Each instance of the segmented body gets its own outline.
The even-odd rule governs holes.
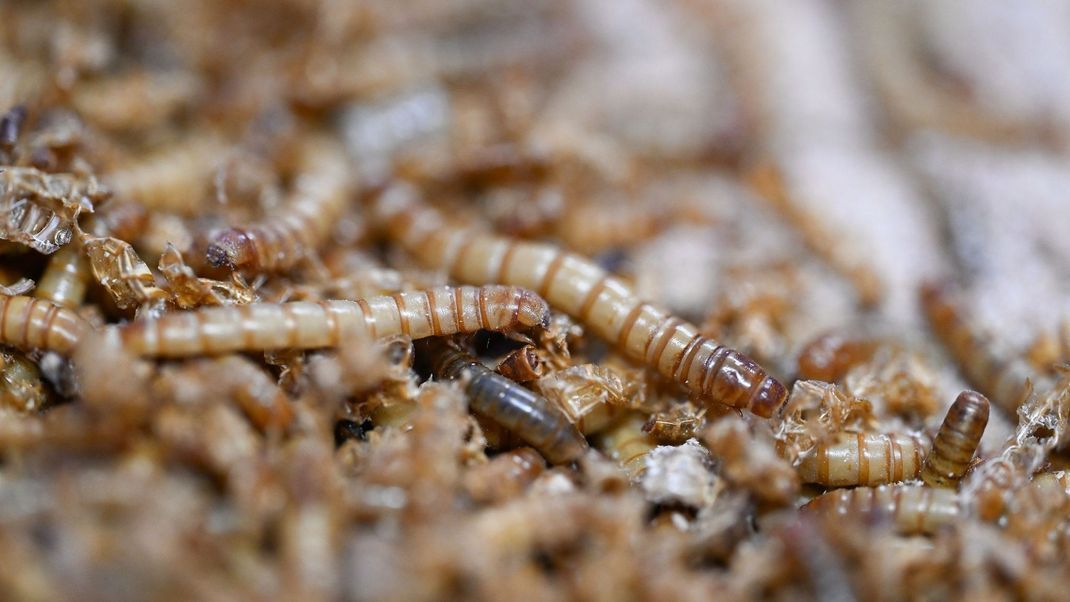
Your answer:
[[[453,380],[463,380],[471,409],[506,428],[537,449],[552,463],[561,463],[575,460],[588,449],[587,442],[567,417],[544,398],[491,370],[469,354],[443,341],[430,341],[425,344],[434,356],[434,370],[436,375]]]
[[[166,314],[158,318],[135,321],[120,327],[121,338],[132,353],[150,356],[177,357],[240,351],[335,347],[348,338],[362,336],[373,338],[406,335],[414,339],[486,330],[505,330],[545,325],[549,318],[548,306],[536,295],[519,287],[488,286],[484,287],[446,287],[352,301],[339,300],[316,302],[264,303],[202,308],[192,311]]]
[[[812,513],[829,517],[851,517],[868,522],[881,519],[889,521],[900,534],[908,535],[933,533],[941,527],[952,523],[959,519],[962,512],[956,492],[945,488],[934,488],[923,486],[901,484],[875,487],[861,487],[831,491],[816,497],[801,508],[803,514]]]
[[[989,402],[984,396],[972,391],[963,391],[956,399],[950,408],[933,442],[932,450],[926,459],[920,477],[928,485],[935,487],[955,487],[965,474],[979,445],[989,418]]]
[[[333,144],[322,139],[309,144],[303,156],[304,171],[296,181],[290,198],[278,213],[261,222],[244,227],[228,228],[215,235],[207,250],[207,260],[215,266],[223,265],[254,272],[272,272],[283,271],[295,266],[324,243],[350,199],[354,189],[350,166],[344,152]]]
[[[89,329],[89,325],[76,313],[72,310],[60,307],[48,301],[25,296],[0,296],[0,342],[24,350],[36,349],[54,351],[62,355],[69,355],[83,336]]]
[[[34,293],[35,297],[46,300],[63,307],[74,308],[78,307],[83,303],[91,275],[89,265],[81,249],[72,245],[68,245],[53,255],[49,260],[48,264],[39,281]]]
[[[921,294],[923,308],[933,329],[954,358],[969,381],[991,400],[1013,416],[1028,392],[1027,381],[1038,386],[1040,378],[1023,359],[1014,357],[989,337],[978,332],[968,319],[949,286],[931,284],[924,287]]]
[[[210,135],[194,135],[181,142],[169,146],[164,150],[114,171],[107,176],[106,181],[120,199],[134,201],[150,209],[186,215],[195,215],[203,209],[213,172],[224,156],[227,148],[221,139]]]
[[[598,433],[594,440],[596,446],[617,462],[633,477],[638,477],[645,470],[647,454],[658,445],[652,436],[643,430],[646,420],[645,416],[638,412],[629,412]]]
[[[917,478],[929,446],[928,442],[916,435],[864,433],[840,433],[827,441],[820,442],[802,458],[797,469],[802,482],[834,487],[855,486],[871,486],[908,480]]]
[[[402,245],[429,266],[447,269],[453,278],[470,283],[501,282],[534,289],[552,305],[585,323],[593,333],[618,345],[631,358],[655,368],[663,376],[684,385],[703,398],[736,408],[744,408],[761,417],[771,417],[786,401],[787,389],[748,357],[699,334],[696,327],[636,297],[627,284],[610,275],[590,261],[550,245],[511,240],[450,226],[439,212],[420,203],[411,189],[399,186],[388,190],[373,200],[372,213]]]

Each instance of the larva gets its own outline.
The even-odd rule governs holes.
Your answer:
[[[228,228],[214,235],[207,249],[207,260],[214,266],[226,265],[233,268],[257,272],[271,272],[284,271],[296,265],[324,243],[350,199],[354,189],[350,166],[343,151],[327,140],[314,140],[304,150],[302,159],[303,171],[297,179],[289,199],[278,213],[261,222],[244,227]]]
[[[82,305],[91,276],[89,265],[81,249],[71,243],[60,250],[51,257],[45,270],[42,275],[34,292],[35,297],[49,301],[59,306],[71,308],[76,308]]]
[[[964,476],[978,447],[989,418],[989,402],[983,395],[972,391],[963,391],[949,409],[932,445],[932,450],[927,457],[920,476],[927,485],[935,487],[955,487],[960,479]]]
[[[80,340],[89,329],[89,325],[73,310],[60,307],[48,301],[25,296],[0,296],[0,342],[24,350],[38,349],[57,352],[62,355],[70,355]]]
[[[643,430],[646,418],[642,413],[633,411],[627,413],[615,421],[607,428],[596,435],[594,439],[595,445],[623,467],[634,479],[639,476],[645,471],[647,454],[658,445],[651,435]]]
[[[889,521],[900,534],[908,535],[933,533],[943,526],[951,524],[957,520],[963,512],[956,493],[949,489],[905,484],[835,490],[825,493],[815,498],[802,507],[801,512],[805,515],[810,513],[832,518],[841,517],[850,517],[866,521],[882,518]]]
[[[829,487],[870,486],[915,479],[918,475],[929,446],[924,439],[917,435],[861,433],[839,433],[829,440],[820,442],[800,460],[797,470],[802,482],[818,484]]]
[[[567,417],[544,398],[487,368],[478,359],[450,344],[440,341],[426,341],[423,346],[432,354],[435,374],[444,378],[463,381],[471,409],[506,428],[537,449],[552,463],[558,464],[575,460],[588,449],[587,442]]]
[[[568,209],[557,224],[556,234],[567,247],[586,255],[592,255],[614,249],[636,245],[658,234],[667,224],[667,216],[657,208],[646,205],[611,203],[585,203]]]
[[[209,198],[208,189],[213,172],[223,158],[226,151],[225,142],[214,135],[201,133],[193,135],[156,153],[111,172],[105,179],[118,198],[136,202],[151,210],[194,216],[200,212]]]
[[[1014,357],[989,337],[977,333],[948,285],[928,284],[922,288],[921,299],[923,308],[934,331],[957,362],[967,379],[991,400],[1013,416],[1028,392],[1027,381],[1037,385],[1039,378],[1025,360]]]
[[[147,356],[177,357],[255,350],[303,349],[334,347],[354,336],[377,338],[401,335],[417,338],[472,332],[478,330],[504,330],[545,325],[550,317],[546,302],[532,292],[516,287],[486,286],[482,287],[448,287],[349,301],[341,300],[314,302],[265,303],[201,308],[194,311],[166,314],[154,319],[138,320],[119,327],[120,336],[131,353]]]
[[[420,203],[411,187],[398,186],[386,190],[372,201],[372,214],[404,247],[429,266],[446,269],[455,279],[472,283],[498,282],[531,288],[557,308],[585,323],[596,335],[616,343],[630,358],[654,367],[661,375],[686,386],[701,397],[737,408],[745,408],[762,417],[771,417],[786,401],[788,391],[750,358],[699,334],[692,325],[636,298],[628,285],[580,256],[560,251],[554,246],[501,238],[450,226],[439,212]]]

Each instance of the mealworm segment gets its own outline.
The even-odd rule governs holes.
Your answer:
[[[749,357],[700,335],[694,326],[636,298],[629,287],[588,260],[546,244],[522,242],[449,226],[439,212],[420,203],[411,188],[398,186],[387,190],[372,202],[372,214],[408,250],[429,266],[446,269],[453,277],[469,283],[500,282],[532,289],[554,306],[583,322],[597,335],[618,345],[630,358],[655,368],[662,376],[684,385],[699,396],[731,407],[747,409],[760,417],[771,417],[786,401],[788,391]]]
[[[929,534],[956,521],[962,513],[956,493],[950,489],[910,485],[884,485],[877,487],[862,487],[831,491],[816,497],[800,509],[804,514],[811,513],[828,517],[852,517],[864,520],[882,519],[889,520],[898,532],[905,535]]]
[[[585,439],[567,417],[544,398],[487,368],[476,358],[449,344],[439,341],[428,341],[423,344],[434,356],[434,372],[444,378],[464,381],[471,409],[508,429],[540,451],[552,464],[574,461],[589,448]]]
[[[242,351],[333,347],[353,336],[377,338],[399,335],[420,338],[473,332],[477,330],[502,330],[533,327],[549,323],[549,308],[543,300],[531,292],[517,287],[486,286],[482,287],[442,287],[420,292],[402,293],[353,301],[339,300],[316,302],[263,303],[203,308],[194,311],[167,314],[155,319],[135,321],[119,328],[122,340],[131,353],[149,356],[176,357]]]
[[[927,457],[920,476],[926,484],[935,487],[954,487],[965,474],[978,447],[989,418],[989,402],[984,396],[972,391],[963,391],[956,399],[950,408],[934,440],[931,453]]]
[[[306,150],[304,160],[308,171],[297,179],[291,197],[280,212],[259,223],[244,227],[229,228],[215,235],[207,250],[207,260],[214,266],[226,265],[235,268],[259,272],[283,271],[296,265],[324,242],[349,199],[352,182],[348,163],[342,151],[326,141],[320,141]]]
[[[36,349],[54,351],[62,355],[69,355],[89,328],[88,324],[76,313],[72,310],[58,306],[48,301],[25,296],[0,296],[0,342],[25,350]]]
[[[830,440],[821,442],[802,458],[798,468],[798,474],[803,482],[835,487],[863,485],[870,486],[913,479],[917,478],[929,446],[923,437],[896,433],[890,434],[860,433],[839,433]]]

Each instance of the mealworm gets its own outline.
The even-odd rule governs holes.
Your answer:
[[[950,408],[933,442],[932,450],[927,457],[920,476],[927,485],[934,487],[955,487],[960,479],[964,476],[979,445],[989,418],[989,402],[984,396],[972,391],[963,391],[956,399]]]
[[[38,349],[53,351],[65,356],[70,355],[80,340],[89,329],[89,325],[73,310],[60,307],[48,301],[25,296],[0,296],[0,342],[24,350]]]
[[[642,429],[647,419],[642,413],[633,411],[621,417],[595,436],[594,441],[595,445],[623,467],[633,478],[638,476],[645,470],[647,454],[657,446],[656,440]]]
[[[149,209],[193,216],[200,212],[209,198],[208,191],[214,169],[223,158],[226,148],[221,138],[208,134],[196,134],[168,147],[164,150],[113,171],[105,177],[105,181],[114,191],[118,198],[139,203]]]
[[[401,335],[417,338],[473,332],[477,330],[505,330],[545,325],[549,318],[549,309],[543,300],[529,291],[516,287],[486,286],[482,287],[445,287],[352,301],[340,300],[316,302],[263,303],[201,308],[193,311],[170,313],[154,319],[138,320],[119,327],[122,339],[132,353],[147,356],[177,357],[243,351],[335,347],[352,336],[379,338]]]
[[[879,343],[873,340],[846,337],[838,334],[831,333],[820,336],[809,343],[800,351],[797,361],[797,375],[799,379],[810,380],[818,380],[832,383],[840,380],[855,366],[869,360],[878,349]]]
[[[905,484],[874,487],[861,487],[830,491],[813,499],[800,509],[804,515],[810,513],[831,518],[850,517],[868,522],[878,519],[889,520],[898,532],[905,535],[930,534],[956,521],[963,512],[956,493],[949,489]]]
[[[800,478],[803,482],[835,487],[863,485],[870,486],[915,479],[920,471],[929,445],[922,437],[914,435],[863,433],[839,433],[829,440],[820,442],[802,458],[797,468]]]
[[[484,465],[473,467],[465,474],[463,482],[466,493],[477,503],[499,503],[515,497],[521,493],[537,478],[545,471],[545,462],[538,452],[527,446],[498,454]]]
[[[208,360],[195,361],[166,371],[154,385],[154,390],[165,399],[172,399],[181,404],[195,403],[218,396],[229,397],[259,430],[265,432],[285,429],[294,419],[293,403],[265,371],[247,358],[236,354]]]
[[[476,358],[447,343],[440,341],[428,341],[425,345],[433,355],[434,371],[436,375],[453,380],[463,380],[471,409],[506,428],[537,449],[552,463],[565,463],[576,459],[588,449],[587,442],[567,417],[544,398],[487,368]]]
[[[529,382],[542,377],[545,372],[543,364],[536,351],[534,346],[526,345],[524,347],[514,350],[499,362],[497,370],[501,375],[518,382]]]
[[[585,323],[596,335],[616,343],[631,358],[656,368],[659,373],[707,399],[738,408],[746,408],[758,416],[771,417],[787,399],[787,389],[747,356],[700,335],[694,326],[636,298],[627,285],[584,258],[560,250],[551,245],[524,242],[482,234],[448,225],[442,214],[420,202],[411,188],[396,186],[377,196],[372,203],[372,214],[404,247],[430,266],[447,269],[453,278],[470,283],[499,282],[532,288],[555,307]]]
[[[556,225],[556,234],[567,247],[585,255],[593,255],[618,248],[634,246],[653,237],[663,230],[668,222],[666,213],[657,206],[608,202],[604,203],[587,203],[569,207]]]
[[[343,151],[327,140],[317,140],[304,149],[302,160],[304,172],[297,179],[289,198],[280,212],[261,222],[244,227],[232,227],[215,234],[207,249],[207,260],[214,266],[226,265],[232,268],[260,272],[284,271],[296,265],[325,242],[350,199],[354,188],[350,165]]]
[[[1032,382],[1035,386],[1040,379],[1024,360],[1013,356],[989,336],[976,331],[948,285],[930,284],[923,286],[921,293],[922,306],[934,331],[954,358],[969,381],[991,400],[1013,416],[1028,392],[1027,382]]]
[[[81,249],[73,245],[68,245],[52,256],[35,289],[34,296],[51,302],[62,307],[76,308],[82,305],[91,276],[89,265]]]

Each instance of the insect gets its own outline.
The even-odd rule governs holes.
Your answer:
[[[45,270],[42,275],[34,292],[35,297],[49,301],[59,306],[71,308],[76,308],[82,305],[91,276],[90,267],[81,249],[71,243],[60,250],[51,257]]]
[[[829,440],[819,442],[810,452],[803,456],[797,468],[802,482],[834,487],[855,486],[870,486],[916,479],[930,444],[918,435],[862,433],[838,433]]]
[[[89,329],[89,325],[73,310],[58,306],[48,301],[25,296],[0,296],[0,343],[10,345],[22,350],[40,349],[57,352],[62,355],[70,355],[80,340]]]
[[[1014,356],[987,335],[979,334],[971,324],[968,317],[956,299],[950,285],[929,284],[922,287],[921,300],[923,308],[933,329],[955,359],[967,378],[991,400],[1013,415],[1028,393],[1027,383],[1037,384],[1041,380],[1025,361]]]
[[[535,380],[543,376],[545,372],[544,366],[533,345],[526,345],[511,352],[498,363],[497,371],[504,376],[517,382],[527,382]]]
[[[117,198],[128,201],[134,201],[148,209],[193,216],[200,212],[209,198],[208,190],[216,165],[222,160],[226,150],[224,141],[212,134],[195,134],[156,153],[115,170],[106,176],[105,181],[114,191]]]
[[[699,334],[694,326],[636,298],[626,284],[580,256],[564,252],[551,245],[523,242],[449,226],[439,212],[421,203],[412,187],[394,186],[372,200],[372,214],[408,250],[430,266],[447,269],[454,278],[470,283],[501,282],[531,288],[555,307],[585,323],[596,335],[616,343],[629,357],[655,368],[659,373],[707,399],[736,408],[746,408],[758,416],[771,417],[787,399],[787,390],[750,358]]]
[[[860,364],[871,358],[880,345],[876,341],[843,336],[838,334],[830,333],[818,337],[806,345],[799,354],[797,362],[797,372],[800,379],[836,382],[843,378],[853,366]]]
[[[296,265],[325,241],[352,196],[353,190],[350,165],[343,151],[325,140],[317,140],[308,145],[303,154],[304,173],[299,175],[289,198],[280,212],[264,221],[244,227],[228,228],[214,235],[207,249],[207,260],[214,266],[226,265],[233,268],[257,272],[273,272],[284,271]]]
[[[640,412],[631,411],[618,418],[594,437],[594,442],[597,447],[602,450],[611,458],[619,463],[632,478],[637,478],[645,471],[647,454],[658,445],[650,434],[644,432],[643,427],[647,418]]]
[[[608,203],[586,203],[575,206],[570,206],[557,224],[556,233],[566,246],[585,255],[592,255],[614,249],[636,245],[643,241],[651,238],[664,229],[668,220],[664,212],[650,206],[613,202]]]
[[[920,475],[921,479],[929,486],[954,488],[964,475],[978,447],[989,418],[989,402],[983,395],[972,391],[964,391],[958,396],[949,409],[932,445],[932,450],[926,459]]]
[[[429,340],[423,344],[432,355],[435,375],[452,380],[462,380],[472,410],[490,419],[511,431],[537,449],[552,463],[565,463],[576,459],[588,449],[586,440],[564,414],[542,397],[485,367],[478,359],[451,344],[438,340]]]
[[[546,302],[532,292],[516,287],[486,286],[482,287],[445,287],[351,301],[264,303],[202,308],[193,311],[166,314],[154,319],[138,320],[119,327],[121,338],[131,353],[148,356],[178,357],[239,351],[335,347],[348,337],[361,335],[376,338],[403,335],[418,338],[473,332],[477,330],[504,330],[545,325],[550,317]]]
[[[471,469],[464,476],[464,488],[473,501],[480,503],[498,503],[515,497],[524,491],[545,469],[545,462],[536,450],[529,447],[521,447],[498,454],[485,464]]]
[[[830,491],[815,498],[801,508],[803,515],[810,513],[831,518],[852,517],[864,520],[882,519],[890,521],[898,532],[905,535],[930,534],[958,520],[963,513],[956,493],[951,489],[904,484],[873,487],[860,487]]]
[[[193,404],[216,396],[229,397],[261,432],[280,431],[288,427],[294,418],[293,404],[270,376],[252,361],[240,355],[228,355],[222,357],[195,361],[166,370],[154,383],[154,390],[166,398],[173,399],[180,403]]]

